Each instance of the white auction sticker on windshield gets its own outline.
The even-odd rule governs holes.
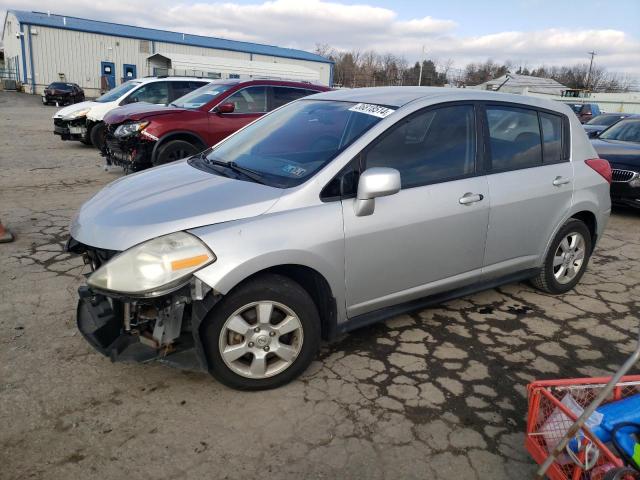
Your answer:
[[[359,103],[348,109],[348,110],[375,116],[380,118],[384,118],[394,112],[394,110],[383,106],[372,104],[363,103]]]

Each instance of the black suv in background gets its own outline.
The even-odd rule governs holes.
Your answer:
[[[65,105],[80,102],[85,100],[85,94],[83,89],[78,85],[74,83],[60,82],[53,82],[46,87],[42,96],[42,101],[44,105],[48,105],[52,103],[59,105]]]

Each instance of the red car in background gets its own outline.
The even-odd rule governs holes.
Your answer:
[[[107,165],[120,165],[127,171],[137,171],[152,166],[156,166],[191,156],[213,145],[268,112],[294,100],[331,89],[326,87],[307,83],[269,80],[219,80],[211,83],[184,96],[167,106],[144,104],[132,104],[112,110],[104,118],[106,129],[106,142],[102,153],[106,158]]]

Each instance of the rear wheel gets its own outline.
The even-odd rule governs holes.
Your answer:
[[[189,142],[182,140],[170,140],[159,147],[155,160],[153,162],[153,166],[161,165],[192,156],[199,152],[201,149]]]
[[[105,136],[106,128],[104,122],[99,122],[92,127],[90,131],[89,136],[91,143],[95,147],[99,149],[103,149],[105,142]]]
[[[320,320],[315,304],[307,292],[298,284],[288,278],[279,275],[267,274],[255,278],[233,290],[210,312],[203,327],[203,343],[209,362],[210,372],[217,380],[233,388],[245,390],[259,390],[273,388],[286,384],[301,374],[309,365],[318,351],[320,338]]]
[[[565,293],[573,288],[578,283],[585,271],[589,260],[592,248],[592,241],[590,231],[582,221],[575,219],[570,219],[560,230],[553,239],[541,270],[537,276],[531,280],[533,285],[539,289],[554,294]]]

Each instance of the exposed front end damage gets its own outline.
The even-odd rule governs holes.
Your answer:
[[[199,280],[194,278],[179,289],[155,298],[134,298],[95,291],[88,286],[80,286],[77,310],[77,325],[84,338],[99,352],[108,357],[114,362],[144,362],[157,361],[182,369],[198,371],[208,371],[207,361],[201,346],[199,328],[206,314],[219,299],[210,288]],[[70,252],[82,254],[85,262],[94,271],[119,252],[97,249],[83,245],[71,239],[66,247]]]
[[[86,116],[70,120],[57,117],[54,120],[54,135],[60,136],[62,140],[69,140],[82,141],[88,139],[87,134],[88,133]]]
[[[144,131],[139,134],[125,137],[116,137],[115,132],[121,124],[107,124],[105,146],[101,153],[105,157],[107,165],[114,165],[122,167],[127,172],[135,172],[147,168],[151,165],[151,161],[153,150],[158,139]]]

